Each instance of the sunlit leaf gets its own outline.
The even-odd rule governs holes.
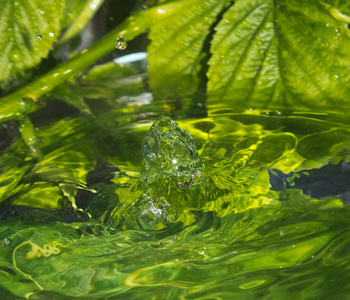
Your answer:
[[[217,16],[227,2],[223,0],[219,1],[212,0],[200,1],[192,0],[190,1],[182,1],[183,5],[174,13],[167,18],[153,26],[149,36],[152,41],[149,47],[148,58],[150,62],[149,73],[150,83],[156,95],[160,97],[191,95],[196,89],[199,82],[199,74],[203,57],[203,47],[206,37],[210,32],[210,28],[215,21]]]
[[[236,110],[240,110],[248,108],[270,108],[281,109],[343,111],[350,108],[348,99],[350,95],[350,89],[349,85],[350,75],[349,71],[350,63],[348,52],[350,45],[349,31],[344,24],[333,18],[332,14],[318,1],[290,1],[282,0],[274,1],[250,0],[242,1],[236,2],[223,17],[212,42],[211,50],[213,54],[210,60],[208,92],[213,102],[222,101]]]
[[[2,41],[0,45],[0,82],[5,82],[17,76],[20,72],[35,66],[42,58],[47,56],[50,49],[52,50],[53,42],[56,41],[61,29],[61,19],[63,16],[64,0],[34,1],[36,0],[14,1],[0,0],[0,34]]]

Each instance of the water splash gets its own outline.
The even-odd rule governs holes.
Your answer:
[[[202,162],[200,158],[195,144],[192,137],[187,131],[182,129],[169,117],[159,117],[153,124],[142,144],[141,150],[145,161],[145,166],[141,174],[140,179],[147,183],[151,183],[162,177],[176,178],[178,187],[192,187],[196,185],[201,177],[203,172]]]

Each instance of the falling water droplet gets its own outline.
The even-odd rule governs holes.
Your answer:
[[[3,243],[3,245],[8,247],[11,246],[12,242],[13,241],[9,238],[4,238]]]
[[[42,35],[37,35],[37,39],[40,40],[42,40]]]
[[[122,36],[118,37],[117,37],[116,41],[115,46],[118,50],[125,50],[127,47],[127,43],[126,39]]]
[[[333,76],[337,79],[338,79],[338,75]]]

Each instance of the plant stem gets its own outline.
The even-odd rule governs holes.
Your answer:
[[[153,24],[157,23],[175,13],[181,10],[190,3],[197,0],[191,0],[187,1],[181,1],[173,2],[152,8],[146,11],[143,11],[129,18],[122,24],[107,34],[94,44],[75,56],[51,70],[41,77],[33,81],[19,90],[7,96],[0,100],[0,123],[12,119],[20,119],[41,107],[38,103],[41,101],[40,97],[68,79],[77,76],[88,67],[93,64],[99,59],[115,49],[115,39],[122,35],[126,40],[130,40],[142,33],[150,29]]]

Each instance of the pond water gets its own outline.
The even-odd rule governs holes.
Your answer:
[[[152,94],[147,90],[136,90],[113,101],[107,96],[103,99],[85,98],[91,112],[83,116],[72,109],[69,117],[62,119],[54,101],[47,109],[32,115],[40,142],[41,160],[31,159],[20,139],[8,138],[16,135],[11,122],[3,125],[2,132],[0,168],[1,217],[0,236],[0,299],[6,299],[151,299],[347,299],[350,294],[350,211],[349,207],[350,155],[350,127],[331,116],[279,111],[252,110],[236,114],[225,104],[208,102],[205,116],[201,104],[196,112],[184,100],[174,99],[164,102],[150,101]],[[126,84],[134,85],[143,81],[143,76],[132,76]],[[160,115],[167,115],[173,119],[160,119],[169,123],[156,123],[149,132],[153,123]],[[47,116],[51,114],[51,124],[42,123],[42,115]],[[69,203],[77,209],[63,209]]]

